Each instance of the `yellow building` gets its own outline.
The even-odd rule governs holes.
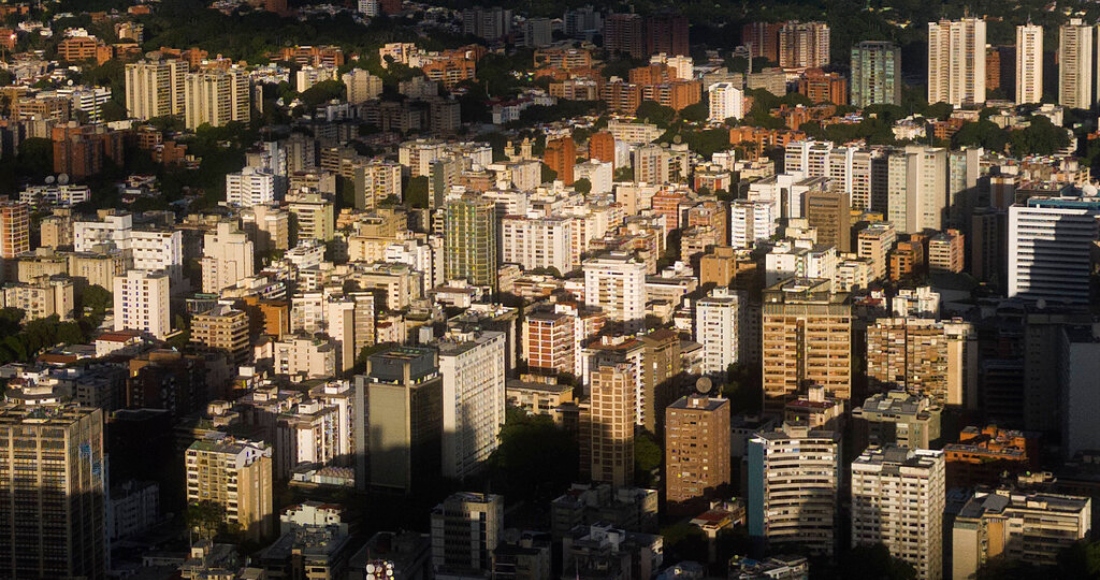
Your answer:
[[[232,529],[238,527],[244,536],[253,541],[260,541],[273,535],[275,530],[274,521],[272,474],[272,448],[260,442],[254,443],[247,440],[235,440],[231,438],[222,440],[202,440],[194,442],[186,451],[187,499],[190,506],[209,501],[218,505],[224,510],[224,523]]]

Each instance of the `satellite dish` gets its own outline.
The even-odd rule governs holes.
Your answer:
[[[45,182],[47,185],[51,185],[55,183],[56,179],[54,176],[48,176],[45,178]]]
[[[71,87],[72,86],[74,85],[74,81],[71,79],[70,78],[67,82],[67,85]]]
[[[705,395],[709,394],[712,389],[713,385],[711,379],[706,377],[702,377],[697,380],[695,387],[696,391],[701,395]]]
[[[69,183],[70,179],[70,178],[67,173],[63,173],[58,176],[57,180],[60,185],[65,185]]]

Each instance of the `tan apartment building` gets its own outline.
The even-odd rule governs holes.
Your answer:
[[[239,526],[242,533],[251,540],[258,541],[272,536],[275,530],[272,476],[272,449],[264,443],[230,439],[220,440],[202,440],[194,442],[186,451],[187,501],[191,506],[207,501],[219,505],[224,511],[225,523],[232,528]]]
[[[223,350],[229,353],[234,363],[238,365],[244,364],[248,361],[250,348],[249,333],[249,317],[245,312],[222,305],[198,314],[192,318],[191,331],[191,341],[205,346],[212,349]]]
[[[707,507],[707,500],[722,497],[723,487],[730,483],[730,405],[728,399],[711,397],[705,394],[695,393],[678,399],[665,410],[666,496],[670,511],[686,514],[702,513]]]
[[[794,278],[783,281],[765,289],[762,315],[763,375],[766,408],[781,411],[785,403],[807,383],[820,385],[835,398],[843,400],[851,399],[851,303],[849,293],[832,293],[830,280]]]
[[[941,322],[932,319],[910,318],[883,318],[875,321],[867,328],[867,344],[868,378],[873,389],[877,385],[888,388],[902,387],[912,394],[932,397],[939,405],[965,405],[969,399],[975,399],[978,378],[977,335],[972,325],[961,321]]]

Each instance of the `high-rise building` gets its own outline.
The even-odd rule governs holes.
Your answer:
[[[209,71],[208,72],[190,73],[186,74],[184,108],[185,126],[192,131],[205,123],[217,128],[233,121],[248,123],[251,117],[250,88],[249,76],[241,72]]]
[[[880,318],[867,327],[867,346],[868,378],[871,384],[889,388],[903,387],[913,394],[932,397],[940,405],[962,406],[976,397],[978,370],[977,334],[972,325],[965,322],[941,322],[924,318]]]
[[[594,481],[609,483],[616,488],[628,486],[633,482],[634,468],[634,440],[636,417],[635,395],[636,371],[633,366],[625,364],[598,366],[590,374],[590,385],[589,434],[587,439],[590,445],[591,477]]]
[[[225,178],[226,188],[226,203],[232,206],[237,206],[248,208],[256,206],[272,204],[275,200],[275,185],[276,177],[268,170],[252,167],[244,167],[241,171],[227,174]]]
[[[797,394],[806,383],[821,385],[837,399],[849,400],[851,392],[851,309],[850,294],[831,292],[831,280],[819,279],[791,278],[765,289],[764,295],[762,335],[763,381],[766,406],[782,406],[788,398]]]
[[[447,577],[468,576],[491,573],[493,566],[493,554],[502,539],[504,527],[504,501],[503,496],[488,494],[460,492],[451,495],[433,509],[431,515],[431,549],[432,565],[436,576]]]
[[[125,65],[126,106],[129,117],[145,120],[161,117],[180,116],[184,114],[185,104],[185,87],[188,65],[184,60],[150,62],[144,61]]]
[[[331,241],[335,234],[334,203],[330,196],[317,192],[311,191],[287,195],[287,208],[297,227],[296,243],[305,240],[314,240],[324,243]]]
[[[993,491],[981,490],[975,493],[957,514],[952,527],[952,578],[970,578],[991,559],[998,558],[1010,562],[1024,562],[1039,566],[1056,566],[1062,551],[1088,536],[1092,521],[1091,498],[1032,492],[1001,488]]]
[[[674,402],[665,411],[666,496],[670,513],[698,514],[708,507],[708,500],[725,497],[723,488],[730,484],[730,405],[728,399],[711,397],[702,393],[693,393]]]
[[[583,267],[585,278],[585,301],[586,305],[603,309],[609,320],[621,322],[625,325],[627,332],[636,332],[644,328],[645,310],[647,295],[645,282],[646,272],[646,265],[625,252],[607,252],[584,262]]]
[[[575,144],[571,136],[561,137],[547,142],[543,157],[543,162],[556,173],[557,179],[563,181],[566,186],[571,186],[574,182],[574,167],[577,157]]]
[[[744,116],[743,105],[743,91],[729,82],[720,82],[709,85],[708,90],[709,105],[708,120],[721,123],[729,118],[740,119]]]
[[[839,253],[851,253],[851,216],[848,195],[841,192],[832,192],[812,191],[805,196],[806,214],[810,227],[817,229],[817,240],[819,244],[835,246]]]
[[[933,103],[943,102],[957,106],[983,104],[986,98],[986,59],[981,56],[985,54],[986,38],[986,24],[983,19],[968,17],[956,21],[944,20],[929,23],[928,66],[928,102]]]
[[[1094,68],[1095,48],[1094,44],[1095,26],[1084,22],[1078,18],[1072,18],[1060,28],[1058,61],[1058,104],[1071,109],[1089,109],[1093,103],[1094,83],[1096,77]]]
[[[839,521],[837,515],[841,460],[839,438],[834,432],[813,430],[804,425],[786,423],[773,431],[760,431],[748,441],[748,525],[750,538],[764,542],[769,550],[782,551],[785,546],[798,546],[814,555],[830,557],[834,554]]]
[[[750,48],[751,58],[764,58],[773,63],[779,63],[779,31],[783,26],[783,22],[754,22],[742,26],[742,44]]]
[[[541,268],[553,268],[560,274],[569,273],[573,268],[573,220],[565,217],[552,217],[530,218],[519,216],[506,216],[501,221],[502,263],[520,264],[525,270]]]
[[[652,55],[663,53],[669,56],[690,55],[689,30],[689,23],[687,17],[679,14],[670,13],[654,14],[645,20],[646,53]]]
[[[857,239],[857,252],[859,257],[870,260],[874,279],[881,279],[886,275],[888,266],[888,254],[893,248],[897,240],[897,232],[892,224],[885,222],[879,222],[871,224],[859,232]]]
[[[853,462],[851,468],[852,546],[883,544],[889,549],[891,556],[910,564],[919,580],[938,580],[943,578],[943,516],[946,500],[944,456],[942,451],[908,449],[897,447],[869,448]]]
[[[601,131],[592,135],[589,139],[588,148],[590,160],[612,163],[614,168],[616,157],[616,141],[614,136],[608,132]]]
[[[854,46],[851,53],[851,80],[850,84],[851,94],[850,101],[852,106],[859,108],[879,104],[900,104],[903,85],[901,73],[901,50],[897,45],[887,41],[863,41]]]
[[[220,506],[224,516],[224,523],[230,526],[239,526],[242,533],[251,540],[258,542],[273,536],[276,529],[273,501],[272,448],[264,443],[229,438],[220,440],[202,440],[194,442],[186,451],[187,500],[190,505],[210,502]]]
[[[647,57],[646,51],[645,24],[644,20],[640,15],[633,13],[614,13],[608,15],[604,21],[604,28],[603,35],[604,47],[611,55],[617,52],[637,59],[643,59]]]
[[[0,268],[0,280],[12,281],[16,279],[16,259],[18,255],[30,251],[30,217],[29,206],[23,203],[3,202],[0,206]]]
[[[236,223],[231,221],[218,222],[216,231],[204,235],[203,256],[201,260],[203,292],[216,294],[225,288],[236,285],[240,281],[253,275],[255,258],[253,248],[253,244],[245,233],[239,230]]]
[[[890,445],[912,449],[928,449],[941,438],[941,426],[942,406],[936,404],[931,397],[923,397],[910,395],[903,390],[892,390],[888,392],[876,394],[866,399],[861,407],[854,408],[851,415],[855,421],[857,448],[862,445],[883,446]]]
[[[1030,300],[1045,299],[1052,302],[1089,303],[1090,293],[1091,251],[1099,235],[1100,202],[1093,198],[1059,198],[1031,197],[1026,203],[1012,206],[1009,210],[1008,241],[1008,296]]]
[[[169,305],[170,287],[169,276],[162,271],[128,270],[125,275],[114,277],[113,287],[114,315],[114,327],[115,331],[126,330],[135,330],[147,333],[157,338],[164,339],[171,330]]]
[[[498,446],[498,434],[505,421],[505,356],[506,348],[505,333],[487,331],[478,333],[456,333],[438,342],[440,373],[443,379],[443,401],[442,472],[444,477],[462,480],[477,473]]]
[[[0,523],[5,531],[0,536],[0,566],[7,578],[84,578],[98,580],[106,579],[108,554],[106,544],[107,471],[104,452],[103,417],[100,409],[71,406],[27,407],[9,402],[0,409],[0,445],[5,451],[0,454],[0,490],[5,500],[0,503]]]
[[[495,206],[492,200],[478,196],[466,195],[460,198],[450,200],[446,203],[444,234],[445,275],[447,280],[466,279],[470,284],[497,289],[497,276],[498,261],[497,246],[498,242]]]
[[[510,33],[512,29],[512,21],[513,13],[511,9],[497,6],[487,8],[477,7],[463,10],[462,15],[463,30],[465,34],[471,34],[490,41],[496,40]]]
[[[776,223],[779,216],[776,213],[775,205],[766,201],[735,200],[730,206],[730,245],[735,249],[751,249],[757,241],[770,239],[777,231]]]
[[[925,230],[942,230],[944,209],[947,203],[947,151],[942,148],[909,146],[901,150],[892,151],[888,157],[888,210],[887,219],[896,229],[898,233],[921,233]]]
[[[702,372],[709,375],[724,376],[730,364],[742,362],[746,359],[746,344],[759,336],[749,323],[747,300],[743,293],[731,290],[725,287],[718,287],[696,303],[696,318],[695,339],[703,348]]]
[[[1015,102],[1019,104],[1041,102],[1043,89],[1043,26],[1030,23],[1016,27],[1016,51]]]
[[[378,488],[394,490],[408,494],[420,489],[431,489],[439,474],[443,417],[442,379],[439,373],[437,350],[426,348],[397,347],[368,357],[365,374],[355,377],[356,389],[363,395],[366,412],[359,419],[367,423],[355,425],[356,432],[364,435],[363,447],[368,452],[357,456],[358,466],[357,473],[362,475],[366,488]]]
[[[368,71],[356,68],[344,75],[341,79],[346,86],[347,98],[348,104],[357,105],[369,100],[376,99],[381,95],[383,88],[382,79],[369,73]]]
[[[243,311],[234,309],[228,306],[220,305],[207,311],[195,314],[191,321],[191,341],[212,349],[228,352],[236,365],[245,364],[250,357],[249,324],[248,315]]]
[[[523,336],[523,355],[527,362],[529,371],[536,374],[575,373],[575,368],[578,321],[573,315],[564,312],[541,311],[529,313],[524,317]]]
[[[778,61],[780,67],[789,68],[818,68],[826,66],[830,63],[830,30],[828,24],[821,22],[809,22],[787,21],[778,32]]]
[[[963,271],[965,264],[965,250],[964,235],[956,229],[949,229],[944,232],[933,236],[929,239],[928,250],[928,266],[930,274],[945,273],[959,273]]]

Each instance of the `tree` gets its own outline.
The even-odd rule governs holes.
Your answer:
[[[415,208],[429,208],[429,177],[421,175],[410,179],[406,187],[404,194],[404,199],[409,206]]]
[[[670,107],[663,106],[654,101],[646,100],[641,103],[635,112],[635,117],[650,123],[654,123],[660,128],[667,129],[676,115],[676,111]]]
[[[521,409],[509,408],[506,415],[506,422],[499,434],[500,444],[488,460],[488,474],[495,487],[499,485],[505,496],[526,500],[548,501],[575,481],[579,462],[579,451],[577,443],[567,431],[556,426],[548,415],[528,415]]]
[[[43,138],[28,138],[19,143],[18,150],[18,161],[28,174],[35,177],[41,177],[53,173],[53,144],[51,140]]]
[[[540,163],[541,171],[541,176],[540,178],[542,183],[547,183],[555,181],[558,177],[558,173],[544,163]]]
[[[187,523],[189,527],[197,532],[202,539],[211,540],[216,536],[224,521],[225,512],[223,506],[210,500],[188,505],[187,518]]]
[[[579,193],[586,195],[590,193],[592,188],[592,182],[587,178],[579,178],[574,183],[574,189]]]
[[[708,105],[705,100],[701,100],[700,102],[687,106],[680,111],[680,118],[686,121],[693,122],[705,122],[709,115]]]
[[[653,434],[643,429],[635,430],[634,447],[635,480],[640,487],[649,487],[654,480],[653,472],[660,467],[663,457],[661,447]]]
[[[311,111],[318,106],[327,103],[332,100],[344,98],[346,91],[346,86],[342,81],[334,80],[325,80],[317,83],[305,91],[301,93],[300,98],[303,104]]]

